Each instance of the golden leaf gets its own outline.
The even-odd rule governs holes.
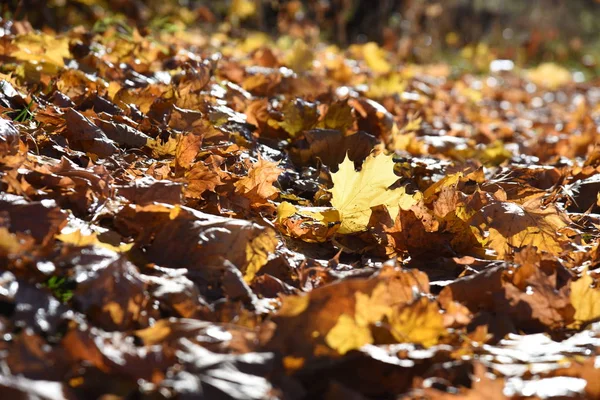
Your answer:
[[[268,229],[246,244],[246,256],[248,264],[244,273],[244,277],[245,281],[250,282],[252,281],[256,274],[267,262],[269,255],[276,250],[278,242],[275,232],[271,229]]]
[[[419,343],[426,347],[434,345],[438,342],[439,337],[445,332],[443,317],[440,311],[437,303],[425,297],[422,297],[413,303],[400,308],[396,309],[390,318],[391,332],[396,339],[401,342]]]
[[[55,37],[51,35],[42,33],[30,33],[17,36],[14,42],[18,49],[10,55],[20,61],[41,62],[46,63],[60,68],[64,66],[64,58],[70,57],[69,44],[68,38]]]
[[[253,16],[257,11],[255,2],[251,0],[233,0],[229,11],[231,16],[241,19],[246,19]]]
[[[356,323],[360,326],[367,326],[368,324],[378,322],[382,320],[384,316],[389,316],[392,311],[391,306],[394,301],[398,301],[398,299],[393,297],[387,284],[383,283],[379,283],[372,292],[370,296],[364,293],[360,292],[355,293],[356,304],[355,305],[355,317]]]
[[[83,233],[81,230],[75,230],[68,233],[61,233],[55,236],[55,238],[67,244],[81,247],[88,246],[92,246],[92,245],[101,247],[117,252],[127,252],[133,247],[133,243],[125,244],[123,243],[117,246],[114,246],[108,243],[100,241],[96,233],[92,232],[88,234]]]
[[[292,69],[297,72],[301,72],[310,69],[312,65],[313,57],[313,51],[302,39],[297,39],[294,43],[292,47],[289,51],[285,58],[285,63]]]
[[[525,76],[537,85],[544,86],[550,89],[554,89],[572,82],[572,77],[570,72],[566,68],[554,63],[547,62],[541,64],[535,68],[529,70]]]
[[[307,102],[301,99],[297,99],[284,105],[281,111],[283,115],[283,120],[279,121],[274,119],[269,119],[268,124],[275,128],[280,128],[284,130],[292,137],[298,136],[296,135],[315,126],[319,117],[316,106],[312,103]]]
[[[372,343],[373,339],[368,326],[362,326],[355,321],[355,319],[346,314],[341,314],[336,324],[328,333],[325,338],[325,341],[329,347],[336,350],[342,355],[353,349],[357,349],[363,346],[363,345]]]
[[[372,98],[378,98],[388,96],[399,95],[404,92],[407,86],[408,81],[403,78],[401,74],[395,73],[388,76],[381,76],[375,79],[370,85],[368,90],[367,95]]]
[[[600,318],[600,289],[595,287],[593,278],[589,274],[587,268],[583,272],[581,278],[575,281],[571,282],[570,287],[571,288],[570,297],[571,303],[575,309],[575,313],[574,318],[576,322],[581,323],[595,320]]]
[[[365,44],[362,48],[363,56],[367,64],[374,72],[383,74],[387,73],[391,71],[391,66],[385,58],[385,52],[374,42],[370,42]]]
[[[342,223],[338,232],[344,234],[364,231],[367,227],[371,213],[371,208],[380,205],[385,205],[394,220],[401,209],[408,210],[419,201],[420,194],[413,195],[407,194],[404,187],[391,190],[387,189],[399,179],[394,173],[394,162],[391,157],[381,154],[376,156],[372,155],[368,157],[363,164],[361,171],[357,172],[354,168],[354,164],[347,156],[340,166],[337,173],[332,174],[333,187],[331,191],[332,195],[332,205],[341,213]]]
[[[145,145],[152,150],[152,155],[154,158],[158,158],[167,156],[171,156],[175,155],[177,148],[178,141],[176,137],[170,136],[168,140],[164,142],[159,138],[153,139],[149,139]]]
[[[0,227],[0,254],[9,254],[17,252],[21,247],[21,245],[17,237],[13,234],[5,227]]]

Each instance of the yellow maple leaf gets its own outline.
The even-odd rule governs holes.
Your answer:
[[[370,98],[378,98],[388,96],[399,95],[404,92],[407,86],[408,81],[404,79],[402,75],[398,73],[394,73],[387,76],[382,76],[378,77],[370,84],[368,89],[367,94]]]
[[[388,61],[386,60],[385,55],[385,51],[378,46],[376,42],[370,42],[365,44],[362,48],[363,55],[364,59],[367,64],[374,72],[384,74],[390,72],[392,68]]]
[[[399,179],[394,173],[394,162],[391,156],[381,154],[376,156],[371,155],[364,161],[361,171],[357,172],[354,168],[354,163],[346,156],[345,160],[339,165],[339,169],[337,173],[332,174],[333,187],[331,191],[332,195],[332,205],[340,212],[342,221],[338,232],[345,234],[364,231],[368,225],[372,206],[385,205],[394,220],[401,209],[407,210],[417,203],[420,197],[420,193],[413,195],[407,194],[404,187],[391,190],[387,189]]]
[[[64,66],[64,58],[70,57],[69,42],[68,38],[55,37],[51,35],[42,33],[29,33],[15,37],[14,44],[19,49],[10,55],[20,61],[41,62],[46,63],[60,68]]]
[[[432,301],[426,297],[422,297],[413,303],[397,309],[393,312],[390,318],[391,332],[396,339],[400,342],[421,343],[425,348],[436,344],[439,338],[445,331],[442,315],[437,302]]]
[[[372,292],[370,296],[364,293],[360,292],[355,293],[355,317],[356,323],[360,326],[367,326],[371,323],[375,323],[381,321],[384,316],[388,316],[392,313],[391,305],[398,299],[394,299],[389,290],[388,286],[384,283],[379,283]]]
[[[292,47],[286,55],[285,60],[286,64],[292,69],[297,72],[302,72],[309,69],[312,65],[314,55],[314,51],[301,39],[297,39],[294,43]]]
[[[595,287],[593,278],[589,274],[587,268],[583,272],[581,278],[575,281],[571,282],[570,289],[571,287],[570,297],[571,303],[575,309],[574,318],[577,324],[595,320],[600,318],[600,289]]]
[[[526,74],[527,78],[536,84],[542,86],[544,86],[550,89],[554,89],[572,82],[572,77],[570,72],[566,68],[554,63],[548,62],[541,64],[535,68],[528,70]]]
[[[295,137],[305,130],[312,128],[318,121],[318,112],[315,104],[304,101],[300,99],[296,99],[287,103],[282,107],[283,121],[278,121],[274,119],[269,119],[268,122],[269,126],[276,128],[280,128],[286,131],[291,137]]]
[[[355,319],[346,314],[342,314],[339,318],[335,326],[330,330],[325,338],[325,341],[328,346],[336,350],[342,355],[353,349],[357,349],[363,346],[363,345],[372,343],[373,339],[369,327],[359,325]]]
[[[275,232],[268,228],[265,232],[256,237],[246,245],[246,258],[248,262],[248,265],[245,270],[244,275],[244,280],[247,282],[251,282],[259,270],[267,263],[269,255],[274,252],[277,246],[278,242]]]
[[[393,307],[399,307],[412,299],[412,289],[408,285],[412,282],[396,279],[391,281],[378,283],[370,295],[358,290],[355,295],[354,319],[347,313],[340,315],[334,327],[330,330],[325,338],[326,343],[342,355],[351,350],[359,348],[366,344],[373,343],[370,326],[382,321],[385,317],[390,318],[394,311]]]
[[[152,150],[152,155],[154,158],[158,158],[167,156],[171,156],[175,155],[177,148],[178,141],[176,137],[169,136],[169,138],[165,143],[159,138],[152,138],[147,140],[146,146]]]

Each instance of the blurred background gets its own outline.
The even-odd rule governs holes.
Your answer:
[[[3,0],[1,8],[3,20],[26,21],[35,28],[48,28],[60,31],[78,25],[100,29],[105,25],[118,24],[137,27],[141,32],[155,30],[175,31],[188,28],[199,28],[209,32],[219,30],[231,35],[243,36],[248,29],[261,31],[276,36],[286,35],[303,39],[308,42],[327,41],[342,45],[374,41],[410,62],[424,63],[442,60],[451,62],[468,58],[476,67],[480,58],[482,66],[489,65],[489,60],[503,58],[510,59],[521,65],[536,64],[547,61],[570,65],[595,73],[600,57],[600,2],[595,0],[316,0]]]

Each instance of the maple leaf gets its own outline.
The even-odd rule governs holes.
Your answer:
[[[193,198],[202,199],[202,195],[207,191],[214,192],[216,187],[223,184],[222,177],[227,174],[219,169],[219,164],[223,162],[223,160],[215,156],[211,156],[210,159],[205,162],[198,162],[194,164],[190,170],[186,172],[185,177],[188,183],[184,193],[186,197]]]
[[[575,281],[571,282],[570,286],[571,290],[570,295],[571,303],[575,309],[575,313],[574,318],[577,324],[581,324],[586,322],[593,321],[600,318],[600,291],[596,286],[594,280],[590,275],[586,267],[582,273],[581,277]]]
[[[336,324],[328,333],[324,340],[328,346],[343,354],[351,350],[358,349],[364,345],[373,343],[373,339],[370,328],[370,324],[380,322],[384,316],[388,316],[392,314],[392,305],[397,304],[403,300],[407,301],[411,299],[412,292],[408,298],[402,298],[402,290],[397,292],[392,295],[392,290],[387,283],[381,282],[375,287],[370,295],[360,292],[355,292],[355,304],[354,317],[347,314],[340,315]]]
[[[60,38],[49,34],[39,33],[29,33],[17,37],[14,42],[18,50],[13,52],[11,56],[19,60],[34,62],[41,62],[50,64],[57,67],[64,67],[64,58],[70,57],[69,44],[69,39],[64,37]]]
[[[176,160],[176,164],[180,167],[185,169],[189,169],[198,153],[199,153],[203,138],[201,135],[190,133],[191,134],[184,135],[180,137],[177,143],[175,153]]]
[[[279,162],[271,162],[259,157],[258,161],[252,165],[247,176],[241,179],[234,184],[236,193],[247,197],[253,205],[257,205],[266,204],[269,199],[274,199],[280,191],[272,185],[284,170],[278,167]]]
[[[297,72],[302,72],[308,69],[312,66],[313,57],[314,53],[310,47],[301,39],[297,39],[292,46],[287,55],[285,59],[286,64],[292,69]]]
[[[413,303],[400,308],[396,308],[394,312],[389,319],[391,327],[391,332],[396,339],[401,342],[410,342],[419,343],[426,347],[432,346],[437,343],[439,337],[445,333],[443,318],[437,303],[432,301],[425,297],[422,297]]]
[[[357,172],[354,168],[354,164],[347,156],[340,165],[338,172],[332,174],[333,187],[331,191],[332,197],[332,204],[341,214],[342,222],[338,232],[344,234],[359,232],[363,231],[367,228],[371,214],[371,208],[380,205],[385,205],[394,220],[402,209],[407,210],[417,203],[420,194],[411,195],[407,193],[404,187],[393,189],[387,189],[399,179],[394,173],[394,162],[391,156],[381,154],[368,156],[362,166],[361,171]]]
[[[269,126],[276,128],[281,128],[287,132],[293,138],[303,131],[312,128],[317,123],[319,115],[316,106],[312,103],[307,102],[301,99],[297,99],[288,102],[282,109],[283,121],[278,121],[274,119],[269,119],[268,122]]]
[[[355,279],[342,281],[318,288],[305,295],[297,296],[288,296],[283,299],[283,304],[276,318],[278,328],[271,340],[271,345],[294,354],[310,355],[321,346],[325,346],[341,354],[372,342],[370,338],[370,325],[381,321],[384,317],[392,314],[392,307],[403,305],[413,301],[415,290],[429,291],[429,283],[426,274],[419,271],[407,270],[398,270],[390,266],[385,266],[377,276],[370,279]]]
[[[352,127],[354,123],[354,117],[352,109],[346,101],[338,101],[330,105],[323,119],[316,125],[320,128],[338,130],[344,132]]]
[[[282,233],[309,242],[325,242],[333,236],[339,227],[340,221],[340,216],[338,211],[334,209],[326,207],[305,207],[295,206],[288,202],[284,201],[278,206],[276,224]]]
[[[354,318],[346,314],[342,314],[339,318],[335,326],[330,330],[325,339],[328,346],[336,350],[342,355],[351,350],[357,349],[366,344],[369,344],[373,342],[373,338],[369,327],[358,323]]]
[[[274,252],[277,246],[278,242],[277,238],[273,230],[267,230],[260,234],[247,243],[245,251],[246,253],[247,266],[244,275],[245,282],[251,282],[254,278],[256,274],[267,262],[269,255]]]
[[[554,206],[550,205],[543,207],[541,197],[535,196],[520,204],[506,201],[496,202],[485,206],[471,219],[471,224],[480,230],[475,232],[482,244],[486,244],[496,251],[499,258],[503,258],[506,254],[512,253],[513,249],[528,246],[534,246],[540,251],[545,251],[552,254],[557,254],[562,251],[565,237],[560,234],[559,230],[568,226],[568,220],[565,215]],[[487,229],[488,234],[481,234]]]
[[[362,55],[364,59],[367,64],[373,71],[377,73],[384,74],[390,72],[392,68],[388,61],[385,58],[385,52],[379,47],[377,43],[373,42],[370,42],[363,45],[354,45],[351,49]]]
[[[359,166],[371,152],[374,147],[377,143],[377,139],[373,136],[363,131],[346,135],[342,131],[330,129],[314,129],[305,132],[303,139],[295,142],[296,148],[291,149],[292,160],[299,165],[310,165],[316,163],[318,159],[324,164],[330,167],[332,171],[337,171],[338,165],[342,163],[346,155]]]
[[[168,140],[164,141],[159,138],[153,139],[155,138],[148,139],[146,145],[152,152],[152,156],[155,158],[174,155],[177,149],[178,141],[177,137],[169,136]]]

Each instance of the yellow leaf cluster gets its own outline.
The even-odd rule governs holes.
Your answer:
[[[373,42],[365,43],[360,50],[362,50],[362,55],[369,68],[376,73],[385,74],[391,71],[391,66],[385,57],[385,51],[380,48],[377,43]]]
[[[528,79],[529,79],[537,85],[544,86],[550,89],[554,89],[572,82],[572,77],[570,72],[566,68],[554,63],[547,62],[541,64],[535,68],[529,70],[526,75]]]

